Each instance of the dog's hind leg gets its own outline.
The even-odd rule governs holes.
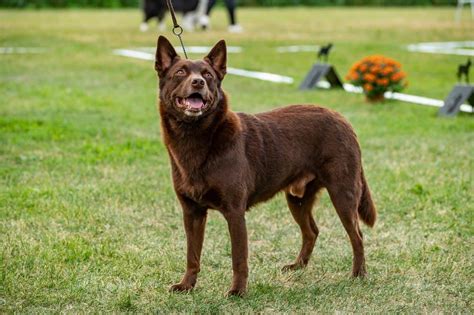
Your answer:
[[[320,188],[314,179],[305,186],[302,195],[298,196],[298,195],[293,188],[286,192],[286,196],[287,202],[293,217],[301,229],[302,237],[302,244],[300,252],[294,263],[287,265],[282,268],[282,271],[287,271],[299,269],[304,267],[307,265],[313,250],[319,231],[312,215],[312,208],[317,196],[317,192]]]
[[[362,190],[360,186],[356,184],[352,185],[341,185],[340,182],[327,187],[331,200],[349,237],[353,251],[353,262],[352,277],[362,277],[366,275],[365,259],[363,241],[363,236],[359,226],[358,209]]]

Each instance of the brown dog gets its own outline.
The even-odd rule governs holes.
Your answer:
[[[231,239],[233,276],[232,283],[227,295],[242,295],[246,292],[248,275],[248,250],[245,211],[257,203],[267,200],[280,191],[284,191],[291,212],[301,230],[303,239],[301,251],[293,264],[285,266],[284,270],[298,269],[307,265],[318,235],[318,229],[311,213],[317,191],[326,188],[351,241],[354,256],[352,274],[355,278],[366,274],[362,234],[358,222],[359,218],[371,227],[375,223],[376,212],[362,168],[360,148],[354,132],[349,123],[340,115],[330,110],[315,106],[302,105],[290,106],[255,115],[233,112],[229,110],[226,96],[221,87],[221,83],[226,73],[226,46],[224,41],[218,42],[203,60],[194,61],[181,59],[165,37],[160,36],[157,45],[155,67],[159,77],[159,107],[164,141],[170,157],[174,187],[183,209],[184,223],[187,240],[187,269],[181,282],[172,286],[171,291],[187,291],[195,286],[200,266],[200,259],[208,208],[219,210],[227,221]]]

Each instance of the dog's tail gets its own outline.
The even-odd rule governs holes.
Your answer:
[[[366,180],[364,174],[363,169],[361,176],[362,182],[362,193],[361,198],[359,203],[358,212],[362,221],[371,227],[375,224],[377,213],[375,206],[371,197],[371,194]]]

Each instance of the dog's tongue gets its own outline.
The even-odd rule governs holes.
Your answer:
[[[188,106],[194,109],[201,109],[204,105],[203,100],[201,98],[197,97],[189,97],[188,99],[187,97],[187,102]]]

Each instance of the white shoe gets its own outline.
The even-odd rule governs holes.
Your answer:
[[[144,22],[140,24],[139,29],[141,32],[145,32],[148,31],[149,27],[147,23]]]
[[[243,31],[243,29],[241,25],[239,24],[232,24],[234,25],[229,25],[228,30],[228,32],[233,33],[242,33]]]
[[[204,30],[208,29],[210,25],[210,21],[209,16],[205,15],[201,15],[198,22],[200,28]]]

